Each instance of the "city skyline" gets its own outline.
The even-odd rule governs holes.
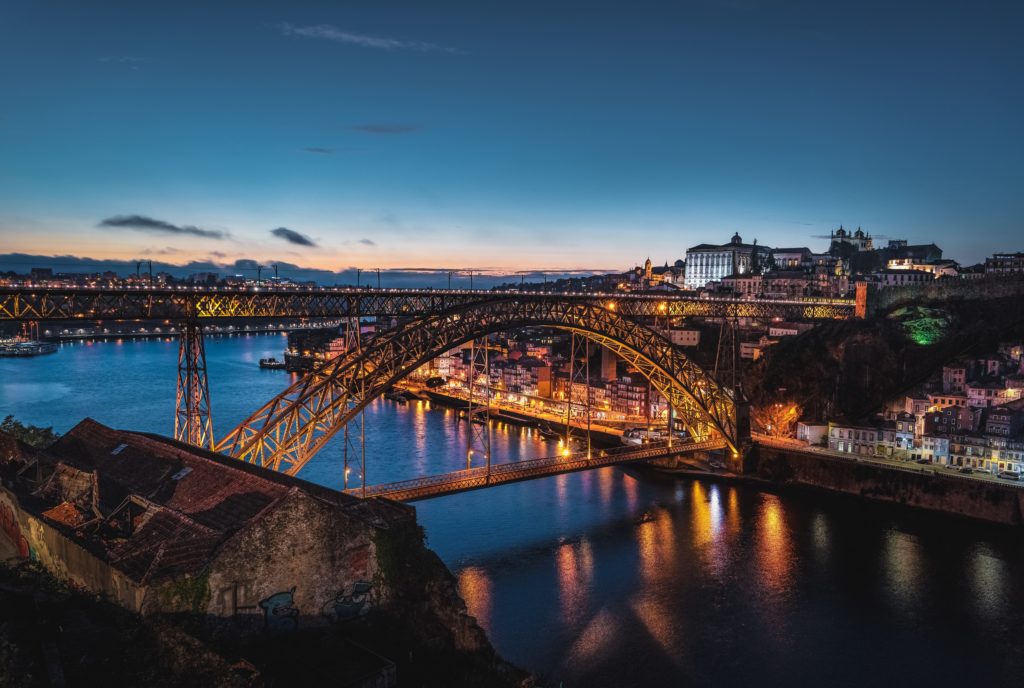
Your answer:
[[[1022,97],[1013,86],[1022,56],[1012,34],[1022,9],[993,3],[863,4],[853,7],[709,0],[673,9],[650,3],[641,13],[616,3],[495,7],[350,4],[342,10],[330,3],[219,5],[106,3],[89,9],[62,2],[60,14],[29,4],[11,10],[0,34],[10,100],[0,113],[0,229],[6,254],[228,266],[247,260],[337,272],[350,268],[450,267],[618,271],[650,254],[656,263],[681,258],[689,245],[727,241],[734,231],[763,245],[822,248],[820,236],[839,226],[862,227],[876,236],[936,243],[966,265],[1013,246],[1024,204],[1019,195],[1021,144],[1015,119]]]

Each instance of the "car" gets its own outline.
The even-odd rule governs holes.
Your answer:
[[[1000,471],[996,476],[1001,479],[1008,480],[1018,481],[1020,478],[1020,474],[1016,472],[1012,471]]]
[[[932,463],[931,459],[923,458],[915,461],[915,463],[920,464],[928,464]]]
[[[958,469],[958,472],[965,474],[968,474],[973,473],[973,469],[971,467],[967,466],[963,466]]]

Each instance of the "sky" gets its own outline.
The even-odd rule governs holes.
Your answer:
[[[826,248],[829,229],[860,226],[878,237],[938,243],[948,256],[970,265],[995,251],[1024,250],[1024,131],[1024,2],[972,0],[822,2],[814,0],[449,1],[244,2],[0,0],[0,266],[42,261],[71,265],[88,258],[129,265],[139,258],[180,265],[279,264],[293,270],[471,268],[510,273],[520,270],[624,270],[650,257],[657,264],[682,258],[690,245],[726,242],[734,232],[763,245]]]

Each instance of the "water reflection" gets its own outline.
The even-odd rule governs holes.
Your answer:
[[[555,562],[558,576],[559,596],[564,622],[571,627],[579,626],[587,611],[588,601],[593,575],[594,562],[592,549],[588,540],[584,539],[577,543],[564,543],[556,551]]]
[[[987,619],[998,615],[1009,598],[1008,592],[1009,573],[1007,563],[1002,559],[985,543],[979,543],[968,559],[968,581],[978,606],[978,611]]]
[[[470,566],[462,569],[458,575],[458,587],[461,595],[466,603],[470,614],[475,617],[484,628],[489,628],[491,624],[492,604],[492,583],[486,570],[481,567]]]
[[[792,582],[793,562],[792,542],[784,517],[784,509],[779,496],[771,494],[763,494],[758,516],[757,547],[761,586],[772,592],[779,593],[788,590]]]
[[[887,582],[887,588],[895,601],[905,609],[909,608],[916,600],[920,591],[919,580],[922,573],[920,544],[914,535],[891,529],[886,532],[882,545],[882,561]]]

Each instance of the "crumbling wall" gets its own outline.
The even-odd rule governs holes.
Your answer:
[[[2,528],[2,535],[17,552],[17,556],[31,559],[40,563],[55,577],[74,587],[104,596],[133,611],[140,611],[146,590],[88,550],[73,541],[54,525],[32,514],[23,508],[17,496],[5,488],[0,488],[0,524]]]

